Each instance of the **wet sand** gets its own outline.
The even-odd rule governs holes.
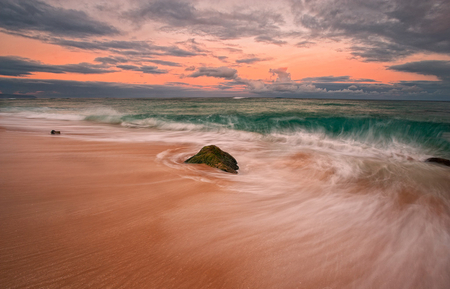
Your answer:
[[[220,200],[230,193],[213,184],[183,178],[177,170],[169,168],[156,161],[157,154],[172,147],[164,144],[136,144],[80,141],[49,135],[44,136],[1,129],[0,134],[0,288],[198,288],[241,287],[243,281],[233,277],[233,267],[240,257],[232,254],[226,248],[196,253],[207,242],[196,234],[206,222],[222,223],[219,206]]]
[[[448,196],[450,181],[447,169],[419,163],[401,167],[406,173],[385,177],[386,170],[374,170],[379,174],[362,175],[358,178],[333,183],[334,171],[314,168],[312,158],[306,153],[285,157],[271,163],[288,181],[283,187],[269,178],[264,182],[259,178],[249,184],[262,184],[278,194],[267,195],[237,190],[247,181],[246,171],[266,168],[262,166],[249,168],[249,161],[240,163],[242,173],[232,178],[218,177],[219,171],[200,165],[193,169],[178,159],[199,150],[194,145],[147,142],[134,143],[72,139],[66,135],[55,136],[10,126],[0,130],[0,288],[303,288],[307,289],[326,288],[447,288],[450,283],[449,207]],[[415,175],[417,195],[411,188],[409,175],[422,168],[419,175]],[[277,169],[287,167],[290,173]],[[325,157],[316,153],[315,158]]]

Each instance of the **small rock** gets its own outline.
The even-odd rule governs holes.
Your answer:
[[[440,164],[445,166],[449,166],[450,168],[450,160],[449,160],[442,158],[437,158],[433,157],[435,158],[429,158],[424,162],[428,162]]]
[[[185,161],[185,163],[204,164],[230,173],[237,174],[238,167],[237,162],[231,155],[223,151],[218,147],[214,145],[209,145],[211,146],[206,146],[201,149],[198,153]]]
[[[52,135],[57,134],[61,134],[61,132],[60,131],[52,130],[51,133]]]

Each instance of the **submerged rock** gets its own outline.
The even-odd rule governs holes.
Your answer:
[[[53,130],[52,129],[51,134],[61,134],[61,132],[59,131]]]
[[[449,166],[450,168],[450,160],[445,159],[441,158],[437,158],[433,157],[435,158],[429,158],[424,162],[428,162],[440,164],[445,166]]]
[[[198,153],[185,161],[185,163],[201,164],[205,164],[212,167],[217,168],[226,172],[237,174],[238,167],[237,162],[231,155],[223,151],[218,147],[214,145],[209,145],[211,146],[206,146],[201,149]]]

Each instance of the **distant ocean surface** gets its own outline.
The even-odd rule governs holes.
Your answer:
[[[290,249],[273,256],[280,265],[279,271],[287,274],[305,274],[304,280],[321,279],[326,271],[338,281],[341,272],[351,280],[335,282],[349,288],[450,288],[450,168],[423,162],[430,157],[450,158],[450,102],[276,99],[246,98],[204,98],[198,99],[60,99],[0,100],[0,127],[31,133],[49,134],[52,129],[61,131],[61,137],[77,138],[90,141],[151,142],[166,142],[180,145],[179,149],[161,152],[157,159],[168,166],[179,169],[181,174],[189,167],[191,178],[196,178],[196,166],[183,164],[184,159],[196,153],[203,145],[215,144],[235,157],[240,165],[239,175],[233,176],[214,170],[210,172],[198,171],[197,180],[210,182],[225,179],[228,188],[237,193],[255,195],[259,201],[248,205],[262,221],[267,221],[269,230],[280,229],[281,238],[278,245]],[[296,254],[302,254],[310,266],[288,262]],[[263,240],[265,232],[259,232]],[[301,267],[303,273],[295,271]]]

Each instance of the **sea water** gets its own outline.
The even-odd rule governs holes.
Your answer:
[[[207,98],[203,99],[60,99],[0,100],[0,126],[10,130],[47,134],[53,129],[62,131],[60,136],[93,141],[138,142],[162,142],[178,144],[178,148],[161,152],[157,157],[158,161],[179,171],[182,176],[201,182],[214,182],[244,197],[249,212],[232,217],[231,223],[247,227],[252,241],[264,248],[263,259],[258,264],[276,275],[262,275],[271,288],[450,288],[450,168],[424,162],[429,157],[450,158],[450,102],[374,101],[238,98]],[[184,160],[196,153],[202,146],[214,144],[235,157],[240,167],[238,176],[216,170],[199,170],[198,166],[183,164]],[[250,236],[242,235],[229,240],[238,245]]]

